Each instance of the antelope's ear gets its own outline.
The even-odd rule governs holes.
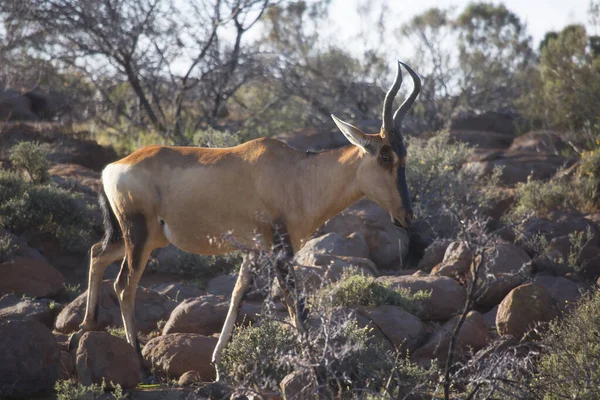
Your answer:
[[[372,138],[363,132],[358,128],[339,119],[332,114],[331,116],[337,126],[348,140],[354,145],[358,146],[364,151],[370,154],[375,154],[377,150],[376,146]]]

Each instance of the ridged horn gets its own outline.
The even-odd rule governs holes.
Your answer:
[[[394,127],[394,120],[392,116],[392,112],[393,102],[396,95],[402,83],[402,78],[401,65],[399,61],[398,63],[397,73],[394,81],[392,86],[387,93],[384,100],[383,110],[382,117],[382,133],[388,132],[389,133],[393,131]]]
[[[413,81],[414,87],[412,92],[408,98],[401,105],[394,114],[393,119],[393,123],[397,130],[400,131],[401,125],[403,120],[409,109],[410,109],[419,93],[421,88],[421,79],[409,66],[399,61],[399,66],[402,65],[409,73]]]

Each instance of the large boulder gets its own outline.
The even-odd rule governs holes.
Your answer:
[[[556,302],[549,293],[549,292],[539,285],[529,283],[524,285],[519,286],[511,291],[502,301],[499,306],[496,318],[496,324],[498,335],[511,335],[519,339],[523,337],[531,331],[538,323],[547,322],[558,316],[558,308]]]
[[[406,229],[398,228],[392,223],[390,215],[374,203],[366,199],[362,199],[326,222],[319,229],[317,233],[319,235],[335,232],[341,236],[346,237],[356,232],[360,232],[365,239],[369,249],[369,258],[381,269],[397,268],[403,264],[409,249],[409,237]]]
[[[140,359],[135,349],[125,340],[105,332],[87,332],[82,335],[77,351],[76,360],[76,366],[77,374],[81,383],[86,386],[102,383],[103,377],[107,384],[117,385],[118,384],[125,388],[136,386],[140,382],[141,374]]]
[[[34,297],[47,297],[57,295],[64,287],[65,279],[63,275],[52,266],[43,260],[17,257],[9,261],[0,264],[0,291],[0,295],[11,293],[24,294]]]
[[[513,140],[513,136],[501,133],[477,130],[461,130],[453,129],[449,131],[449,138],[451,142],[462,142],[479,149],[504,149],[509,147]]]
[[[351,271],[368,276],[377,276],[377,269],[375,265],[371,260],[364,258],[350,257],[321,254],[312,254],[303,256],[301,260],[307,264],[299,264],[294,265],[297,287],[302,291],[312,292],[332,283],[339,281],[345,273]],[[279,281],[275,281],[273,286],[274,294],[280,295]]]
[[[470,311],[467,315],[463,324],[457,336],[455,350],[458,358],[468,350],[475,352],[483,348],[490,342],[491,338],[486,326],[482,315],[476,311]],[[456,326],[461,316],[459,315],[454,317],[445,323],[435,332],[431,336],[424,345],[417,349],[412,355],[413,360],[423,360],[438,359],[438,362],[444,365],[447,358],[451,339]]]
[[[574,282],[566,278],[562,277],[539,275],[533,278],[533,283],[546,289],[546,290],[556,302],[559,310],[564,311],[571,309],[575,306],[585,288],[579,286]]]
[[[448,127],[451,129],[460,130],[474,130],[479,131],[494,132],[514,137],[517,131],[519,117],[513,113],[507,112],[488,111],[483,113],[477,114],[466,112],[453,116]]]
[[[524,151],[509,151],[495,151],[481,154],[474,160],[463,165],[462,169],[466,172],[481,177],[490,176],[496,167],[502,168],[502,173],[500,179],[503,184],[508,185],[515,185],[521,182],[526,182],[530,176],[533,180],[548,179],[553,177],[559,169],[571,161],[562,156],[555,154]]]
[[[64,128],[60,125],[52,124],[16,124],[7,126],[0,134],[0,160],[9,160],[10,149],[16,144],[22,141],[34,141],[49,144],[52,150],[49,159],[52,163],[65,164],[77,164],[86,167],[95,171],[102,171],[106,165],[118,159],[116,151],[111,147],[105,147],[92,140],[82,139],[85,133],[79,134],[64,134]]]
[[[167,320],[177,303],[167,297],[149,289],[138,287],[136,295],[135,308],[135,317],[138,330],[143,333],[148,333],[157,329],[157,323],[161,320]],[[103,329],[109,326],[123,327],[119,302],[113,287],[113,282],[107,280],[102,283],[99,296],[96,329]],[[55,325],[57,331],[63,333],[71,333],[78,330],[85,314],[87,291],[86,291],[65,307],[58,316]]]
[[[37,121],[38,117],[32,110],[32,103],[29,98],[14,90],[9,89],[0,91],[0,120],[5,121]]]
[[[477,285],[479,289],[476,294],[476,300],[478,304],[484,307],[492,307],[500,302],[508,292],[522,283],[531,276],[532,271],[531,260],[527,253],[520,248],[512,244],[505,243],[497,245],[492,249],[485,253],[483,262],[479,270]]]
[[[427,247],[422,257],[418,263],[418,269],[429,272],[437,265],[443,261],[446,250],[453,241],[446,239],[437,240]]]
[[[410,351],[415,350],[423,341],[425,329],[423,324],[420,319],[409,313],[400,307],[391,305],[383,305],[378,307],[359,307],[357,311],[359,315],[361,315],[369,320],[378,327],[388,341],[392,343],[397,348]]]
[[[185,300],[174,309],[163,329],[162,333],[165,335],[172,333],[196,333],[208,336],[217,333],[221,331],[229,309],[230,300],[221,297],[210,295]],[[238,314],[238,322],[255,320],[257,310],[249,304],[243,303]]]
[[[19,398],[31,398],[34,394],[51,391],[59,375],[60,365],[60,349],[51,331],[40,322],[33,320],[0,320],[0,375],[0,398],[14,397]]]
[[[412,293],[419,291],[425,291],[431,293],[430,297],[422,301],[422,308],[417,315],[424,320],[445,321],[457,314],[462,310],[466,301],[466,290],[454,279],[442,276],[416,276],[384,276],[377,278],[378,281],[391,284],[391,287],[395,289],[407,289]]]
[[[510,150],[515,151],[524,151],[548,153],[561,154],[564,150],[571,149],[570,145],[563,141],[560,132],[544,130],[532,131],[516,137],[510,146]]]
[[[311,264],[310,258],[315,254],[325,254],[350,257],[363,258],[369,258],[370,251],[364,236],[359,232],[353,233],[344,238],[336,232],[331,232],[308,241],[296,255],[296,261],[301,264]]]
[[[451,277],[462,277],[468,270],[471,265],[473,257],[472,251],[466,243],[462,241],[455,241],[450,244],[446,250],[442,262],[434,267],[432,271],[432,275],[437,275]]]
[[[145,360],[158,372],[165,374],[170,377],[178,378],[188,371],[196,370],[203,381],[210,381],[215,379],[215,370],[212,364],[212,355],[217,342],[217,338],[191,333],[174,333],[155,338],[149,341],[143,348],[142,353]]]
[[[60,306],[58,304],[46,299],[37,300],[19,297],[11,294],[0,297],[0,319],[30,319],[38,321],[42,323],[49,328],[52,328],[55,316]]]
[[[540,235],[549,240],[575,233],[585,233],[589,231],[594,238],[600,237],[598,229],[595,223],[581,215],[573,213],[561,212],[556,212],[551,214],[549,218],[534,218],[529,220],[524,223],[522,228],[523,234],[530,238],[536,235]]]

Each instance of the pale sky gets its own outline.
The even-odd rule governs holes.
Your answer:
[[[371,4],[371,8],[378,10],[381,4],[387,4],[389,11],[386,15],[389,27],[393,29],[398,27],[409,20],[414,16],[432,7],[446,8],[452,6],[457,7],[458,11],[462,11],[471,1],[463,0],[370,0],[332,0],[330,15],[337,26],[336,35],[340,41],[348,40],[353,34],[357,26],[363,24],[367,27],[370,22],[369,16],[361,15],[357,12],[358,5],[367,2]],[[527,30],[533,38],[533,45],[536,49],[539,42],[547,31],[561,29],[568,24],[581,23],[588,25],[588,16],[589,0],[505,0],[503,2],[507,8],[518,15],[527,25]],[[497,5],[500,1],[492,1]]]

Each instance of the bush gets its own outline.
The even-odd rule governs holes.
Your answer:
[[[530,214],[537,217],[547,217],[551,212],[558,211],[571,211],[588,212],[593,211],[596,207],[592,200],[593,196],[596,191],[592,181],[587,178],[578,177],[567,181],[558,180],[542,181],[529,179],[524,183],[520,183],[516,186],[515,197],[515,206],[507,216],[510,221],[515,222]]]
[[[50,185],[36,185],[31,182],[26,182],[16,173],[5,171],[0,171],[0,226],[18,234],[49,234],[58,240],[63,249],[69,251],[87,251],[90,240],[90,233],[93,227],[92,223],[86,214],[87,208],[81,194],[72,193],[60,188]]]
[[[562,399],[566,398],[589,399],[600,399],[600,293],[596,292],[579,303],[572,313],[562,320],[552,323],[548,333],[543,340],[544,348],[536,378],[536,385],[540,390],[544,399]]]
[[[123,393],[122,387],[118,384],[114,386],[114,392],[107,396],[105,396],[106,384],[103,378],[102,384],[93,384],[89,386],[85,386],[76,381],[69,381],[65,380],[56,382],[54,388],[57,400],[94,400],[102,398],[108,400],[125,400],[129,396]]]
[[[48,172],[49,164],[47,159],[49,152],[49,146],[46,144],[41,144],[37,142],[21,142],[11,148],[10,153],[10,160],[14,168],[21,171],[26,172],[30,179],[36,183],[44,183],[48,181],[50,177]]]
[[[451,143],[448,132],[443,131],[428,140],[417,138],[407,138],[409,156],[406,174],[410,191],[413,197],[415,216],[428,224],[435,237],[447,237],[454,238],[459,229],[459,222],[455,215],[470,215],[478,208],[486,202],[494,191],[489,189],[497,186],[502,170],[495,171],[491,178],[483,179],[461,170],[463,164],[467,161],[470,154],[470,148],[463,143]]]
[[[197,131],[193,136],[193,144],[197,146],[206,147],[217,148],[232,147],[242,143],[238,135],[222,131],[219,131],[211,128],[207,128],[209,129]]]
[[[276,389],[280,381],[293,369],[281,358],[291,352],[295,352],[298,344],[297,337],[292,329],[286,329],[279,323],[272,321],[265,321],[262,325],[243,327],[236,327],[234,334],[230,342],[223,352],[221,367],[226,374],[236,382],[256,385]]]
[[[419,312],[422,301],[428,298],[431,294],[421,291],[412,294],[408,289],[392,289],[390,283],[381,283],[371,276],[345,274],[340,281],[332,285],[321,290],[320,296],[330,307],[346,307],[356,305],[368,306],[375,307],[386,304],[399,306],[408,312],[414,314]]]

